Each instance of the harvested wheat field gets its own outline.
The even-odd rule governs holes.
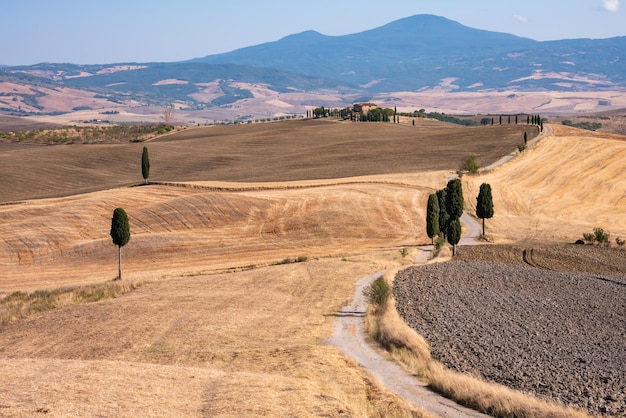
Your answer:
[[[484,182],[491,184],[495,211],[494,217],[486,221],[488,235],[496,242],[518,241],[523,239],[572,242],[582,238],[583,233],[592,231],[595,226],[611,233],[612,237],[626,237],[626,183],[624,175],[626,168],[626,136],[597,133],[551,124],[554,134],[547,139],[528,149],[511,162],[479,176],[464,176],[464,194],[468,211],[474,212],[480,184]]]
[[[428,194],[445,185],[445,179],[470,154],[484,166],[513,150],[527,127],[457,128],[444,124],[417,129],[386,124],[345,124],[322,121],[296,121],[276,124],[195,129],[148,143],[152,165],[150,185],[129,187],[140,183],[141,144],[43,146],[3,144],[0,153],[3,162],[0,213],[0,288],[2,316],[0,323],[0,414],[23,417],[45,412],[49,416],[131,415],[152,416],[192,415],[203,416],[412,416],[420,413],[381,387],[327,342],[338,311],[352,295],[356,280],[371,273],[412,262],[398,250],[427,243],[424,217]],[[129,213],[132,237],[123,250],[124,279],[114,298],[107,296],[117,272],[117,251],[109,236],[112,210],[121,206]],[[495,236],[514,241],[515,229],[509,233],[496,217],[487,224]],[[560,139],[557,135],[487,176],[524,162],[527,155]],[[35,292],[34,302],[23,292],[62,290],[61,296],[49,302],[46,292]],[[546,212],[542,227],[554,227]],[[497,214],[506,209],[494,196]],[[506,213],[521,217],[512,204]]]
[[[149,148],[151,166],[150,181],[181,182],[213,181],[236,182],[277,182],[342,178],[377,174],[391,174],[458,169],[463,161],[473,154],[480,165],[487,165],[513,150],[522,141],[525,131],[531,138],[537,134],[536,127],[521,125],[465,128],[429,120],[422,121],[414,126],[342,122],[334,120],[300,120],[276,123],[190,128],[147,143],[49,145],[0,143],[0,156],[3,166],[0,187],[0,202],[10,202],[28,199],[67,196],[142,183],[140,163],[143,145]]]

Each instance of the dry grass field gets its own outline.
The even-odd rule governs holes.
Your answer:
[[[572,242],[582,238],[583,232],[592,232],[594,227],[601,227],[614,237],[626,237],[626,184],[623,179],[626,165],[626,137],[588,131],[552,124],[554,135],[527,150],[512,162],[477,177],[465,176],[464,194],[468,211],[475,209],[477,195],[481,183],[486,182],[492,186],[495,214],[493,218],[486,221],[487,233],[496,242],[518,241],[523,239]]]
[[[276,124],[193,129],[148,144],[152,164],[151,181],[186,183],[182,187],[160,184],[138,187],[122,187],[140,183],[141,144],[1,147],[2,177],[0,188],[0,294],[109,282],[117,273],[117,252],[108,235],[113,208],[123,206],[130,216],[132,239],[123,250],[125,280],[140,287],[119,297],[86,304],[68,303],[0,325],[0,415],[31,416],[39,412],[54,416],[129,415],[154,416],[191,415],[218,416],[267,415],[290,416],[409,416],[417,412],[379,386],[325,341],[332,334],[336,311],[350,298],[357,278],[411,261],[402,258],[399,249],[429,242],[423,230],[427,195],[445,184],[445,177],[471,154],[484,166],[517,146],[525,127],[461,128],[433,122],[421,127],[315,121],[295,121]],[[528,176],[514,176],[522,169],[531,174],[547,166],[544,153],[554,158],[569,151],[576,132],[558,130],[556,134],[503,167],[481,177],[465,177],[468,201],[477,183],[489,178],[496,192],[496,175],[511,170],[500,180],[513,192],[494,194],[497,217],[487,223],[490,233],[500,241],[529,237],[529,227],[506,224],[539,219],[542,238],[559,237],[564,224],[554,207],[572,184],[559,180],[553,189],[537,187],[534,212],[526,213],[528,195],[521,193]],[[598,224],[615,210],[586,195],[577,203],[585,221],[567,220],[573,229]],[[614,170],[596,171],[591,164],[581,166],[608,187],[606,200],[624,205],[623,186],[611,180]],[[585,135],[580,146],[623,152],[625,140]],[[561,168],[580,166],[582,155],[573,152]],[[280,264],[298,257],[308,257],[306,262]]]

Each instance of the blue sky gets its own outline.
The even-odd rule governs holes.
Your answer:
[[[224,0],[217,1],[185,0],[166,1],[156,0],[109,0],[105,1],[63,0],[14,0],[3,2],[0,30],[0,65],[27,65],[43,62],[94,64],[126,62],[179,61],[277,40],[285,36],[307,30],[315,30],[327,35],[342,35],[371,29],[401,18],[424,13],[442,16],[471,27],[513,34],[538,40],[548,40],[572,38],[603,38],[626,35],[626,4],[620,4],[620,0],[408,0],[382,1],[304,0],[300,1]]]

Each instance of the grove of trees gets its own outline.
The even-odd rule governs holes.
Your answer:
[[[460,240],[461,236],[461,231],[460,218],[464,209],[464,204],[461,180],[457,178],[449,181],[446,187],[429,196],[427,207],[426,232],[433,242],[436,235],[439,238],[445,238],[453,247],[453,256],[456,252],[456,246]]]

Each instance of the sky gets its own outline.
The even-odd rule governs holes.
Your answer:
[[[240,48],[278,40],[285,36],[310,30],[333,36],[355,33],[378,27],[398,19],[418,14],[431,14],[441,16],[474,28],[508,33],[541,41],[578,38],[605,38],[626,35],[626,0],[580,0],[396,0],[392,2],[365,0],[354,1],[336,0],[169,0],[109,0],[105,1],[63,0],[7,0],[2,3],[0,33],[0,65],[30,65],[43,62],[85,64],[106,64],[128,62],[175,62],[230,51]]]

